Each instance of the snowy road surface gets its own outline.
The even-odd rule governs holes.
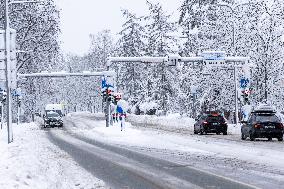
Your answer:
[[[119,126],[115,125],[108,128],[105,127],[105,121],[99,120],[92,114],[84,113],[67,115],[64,129],[53,128],[49,129],[41,129],[33,123],[14,126],[14,142],[8,145],[5,129],[0,131],[0,188],[7,189],[13,188],[36,189],[52,188],[57,189],[81,189],[102,188],[124,188],[128,186],[132,188],[258,188],[284,188],[284,142],[261,140],[252,142],[239,140],[238,128],[230,127],[228,136],[218,135],[209,135],[203,136],[191,134],[190,120],[183,119],[177,120],[173,118],[157,118],[148,121],[159,125],[143,124],[135,127],[128,123],[125,131],[121,132]],[[142,117],[135,117],[137,122],[142,121]]]
[[[227,189],[234,188],[238,189],[245,188],[254,188],[247,185],[232,181],[232,180],[214,175],[209,173],[199,171],[191,168],[185,164],[179,164],[156,158],[115,146],[109,145],[88,139],[72,137],[68,133],[61,131],[51,131],[50,137],[56,144],[73,156],[73,158],[85,168],[98,177],[102,179],[113,188],[135,188],[139,189],[152,188],[178,188],[182,189],[193,188],[222,188]]]
[[[95,177],[76,163],[69,154],[61,150],[55,145],[52,144],[48,139],[46,135],[47,131],[40,129],[35,123],[27,123],[13,126],[14,134],[14,143],[7,144],[7,131],[5,126],[0,132],[0,188],[3,189],[76,189],[102,189],[107,188],[103,182]]]
[[[213,135],[203,136],[199,136],[179,133],[165,132],[160,130],[138,129],[128,124],[126,130],[121,132],[118,125],[106,129],[104,121],[98,121],[89,118],[91,116],[73,115],[68,117],[65,126],[66,130],[52,130],[50,133],[51,138],[63,149],[70,153],[74,157],[82,154],[77,160],[80,164],[99,178],[103,179],[107,183],[118,188],[126,186],[141,188],[199,188],[248,188],[252,187],[267,188],[284,188],[284,156],[283,143],[276,141],[269,142],[265,141],[241,141],[236,135],[220,136]],[[92,160],[87,160],[86,156],[92,156]],[[96,165],[90,162],[100,162]],[[80,152],[81,147],[84,151]],[[113,170],[113,173],[107,169]]]

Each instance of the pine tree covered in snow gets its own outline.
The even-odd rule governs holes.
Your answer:
[[[155,4],[147,2],[149,9],[149,14],[145,18],[146,23],[147,39],[146,50],[145,54],[149,56],[162,56],[164,57],[170,54],[178,53],[178,43],[176,37],[173,35],[177,32],[177,27],[176,23],[170,20],[170,16],[165,12],[160,4]],[[176,107],[171,106],[169,102],[175,101],[176,93],[177,82],[176,77],[177,72],[173,69],[166,67],[165,64],[152,64],[147,67],[148,75],[148,89],[151,99],[157,102],[158,106],[158,109],[165,111],[170,110],[170,107],[174,109]]]
[[[123,10],[123,14],[126,20],[122,26],[122,30],[119,34],[120,37],[117,43],[116,55],[128,57],[129,56],[139,57],[144,55],[145,51],[145,29],[143,23],[143,17],[137,17],[135,14],[131,13],[127,10]],[[123,63],[112,66],[118,71],[118,75],[117,86],[119,91],[123,91],[127,98],[131,106],[137,106],[147,95],[146,93],[147,89],[145,81],[146,77],[143,72],[145,65],[136,63]]]

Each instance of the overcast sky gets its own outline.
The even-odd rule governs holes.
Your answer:
[[[57,0],[59,7],[61,10],[61,26],[62,32],[61,39],[63,43],[62,47],[65,52],[69,52],[79,54],[77,55],[82,55],[88,51],[89,45],[89,34],[94,34],[101,31],[105,29],[110,29],[113,34],[118,33],[121,29],[124,19],[122,16],[121,9],[127,9],[140,15],[144,15],[144,13],[147,9],[146,0]],[[178,14],[176,10],[181,5],[181,0],[150,0],[150,2],[160,2],[168,13],[173,13],[176,18]]]

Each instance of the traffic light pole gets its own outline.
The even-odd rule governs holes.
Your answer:
[[[17,125],[19,125],[19,121],[20,123],[19,119],[20,121],[20,99],[19,98],[21,97],[17,96]]]
[[[1,131],[3,127],[4,117],[4,109],[3,111],[4,106],[4,102],[1,102]],[[1,100],[2,100],[2,99],[1,98]]]
[[[238,108],[238,88],[237,90],[238,86],[237,74],[237,70],[238,71],[236,66],[234,66],[234,82],[235,86],[234,84],[235,90],[235,123],[237,126],[239,121]]]
[[[106,122],[106,127],[109,127],[110,125],[110,106],[109,97],[108,90],[109,90],[107,86],[106,93],[106,106],[105,110]],[[107,71],[109,71],[109,66],[107,66]]]
[[[5,0],[5,28],[4,26],[5,32],[5,52],[6,58],[5,56],[6,72],[6,86],[7,96],[6,100],[7,110],[7,125],[8,139],[8,143],[10,143],[13,141],[12,122],[12,109],[11,111],[12,105],[11,107],[12,104],[11,99],[12,101],[11,92],[11,72],[10,67],[11,63],[10,48],[10,28],[9,24],[8,5],[8,0]]]
[[[109,127],[110,125],[110,107],[109,94],[107,94],[106,97],[106,127]]]

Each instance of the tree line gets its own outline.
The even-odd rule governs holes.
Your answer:
[[[281,110],[283,109],[283,50],[284,3],[280,0],[250,0],[244,1],[240,4],[234,0],[206,0],[202,1],[192,0],[183,0],[178,8],[179,18],[174,18],[170,13],[166,12],[161,4],[145,1],[149,10],[142,17],[128,10],[121,10],[125,21],[121,27],[121,31],[114,37],[110,30],[105,30],[95,34],[90,34],[91,47],[85,56],[63,55],[59,47],[60,42],[58,38],[60,31],[60,11],[52,0],[41,3],[32,5],[16,4],[10,7],[11,27],[17,30],[18,34],[17,41],[18,49],[25,50],[30,53],[18,53],[18,67],[20,73],[38,72],[44,70],[64,70],[72,72],[87,70],[98,71],[106,69],[106,60],[108,56],[165,56],[169,54],[178,54],[182,56],[198,56],[205,50],[220,50],[225,51],[227,55],[250,56],[250,62],[257,66],[251,71],[251,84],[252,92],[249,99],[252,105],[267,100]],[[199,112],[203,110],[219,110],[225,112],[229,112],[234,109],[234,90],[233,70],[224,68],[216,68],[210,69],[200,64],[192,63],[182,64],[177,67],[167,67],[162,64],[147,64],[119,63],[110,67],[118,73],[116,82],[118,90],[124,94],[124,98],[130,103],[132,113],[150,113],[160,114],[163,110],[168,113],[178,113],[189,116],[193,116],[193,106]],[[57,78],[36,78],[20,81],[18,85],[24,90],[25,95],[23,105],[26,115],[41,110],[46,103],[54,102],[67,104],[70,111],[94,109],[98,111],[102,109],[102,99],[100,95],[100,78],[69,78],[64,80]],[[195,102],[191,91],[194,86],[198,89]],[[237,77],[240,78],[243,70],[239,68]],[[3,25],[3,12],[0,12],[0,20]],[[239,96],[241,105],[241,96]]]

